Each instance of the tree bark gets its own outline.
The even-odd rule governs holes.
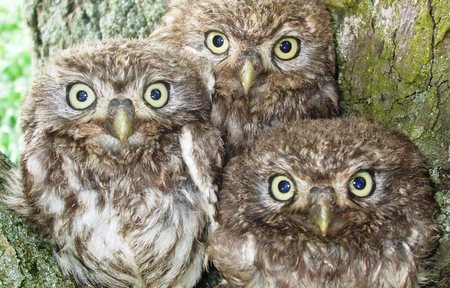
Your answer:
[[[338,78],[339,88],[344,101],[344,114],[359,114],[372,118],[404,133],[414,141],[430,160],[430,170],[436,186],[438,201],[442,210],[438,220],[442,227],[443,235],[437,257],[438,287],[450,287],[450,101],[449,97],[450,91],[450,32],[450,2],[446,0],[326,0],[334,18],[338,63]],[[164,0],[118,0],[106,1],[84,0],[27,0],[24,9],[34,43],[35,63],[38,67],[57,51],[82,41],[116,37],[146,37],[156,27],[161,16],[164,12]],[[72,281],[62,276],[52,258],[49,245],[35,234],[32,229],[5,208],[0,206],[0,287],[74,287]],[[0,161],[0,169],[4,169],[10,164],[4,156]],[[216,286],[216,284],[207,284],[208,280],[200,286]]]
[[[338,82],[340,91],[344,101],[344,107],[347,114],[360,114],[374,119],[406,134],[424,153],[429,159],[433,181],[436,183],[437,199],[441,208],[441,214],[437,218],[443,229],[443,235],[437,258],[437,265],[440,275],[439,287],[450,287],[450,98],[450,18],[448,14],[450,10],[450,2],[446,0],[401,0],[397,1],[387,0],[327,0],[335,19],[338,65]]]
[[[53,55],[58,51],[80,42],[85,41],[117,37],[144,37],[149,35],[158,24],[160,18],[164,12],[164,0],[111,0],[107,1],[91,0],[26,0],[24,6],[25,18],[31,30],[31,34],[34,43],[35,63],[39,65],[45,62],[48,57]]]
[[[32,226],[24,222],[21,218],[5,208],[3,205],[0,205],[0,287],[11,288],[61,287],[68,288],[76,287],[73,281],[69,278],[63,276],[57,264],[52,256],[52,249],[48,242],[43,239],[34,231]],[[14,166],[4,155],[0,153],[0,177],[6,171],[10,169]],[[4,179],[0,178],[0,193],[4,193]]]

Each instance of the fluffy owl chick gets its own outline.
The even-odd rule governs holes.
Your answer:
[[[220,168],[223,146],[220,134],[209,122],[210,96],[213,80],[210,73],[196,72],[195,68],[202,65],[184,58],[181,51],[159,43],[140,40],[112,40],[75,47],[65,52],[50,63],[35,80],[30,94],[26,99],[22,116],[25,145],[21,162],[22,190],[19,179],[11,185],[9,195],[4,199],[10,207],[38,224],[48,234],[55,247],[55,256],[63,271],[73,275],[79,284],[103,287],[191,287],[197,282],[205,262],[205,240],[208,222],[214,213],[216,171]]]
[[[323,118],[330,117],[338,113],[339,101],[334,80],[335,56],[330,16],[321,1],[305,0],[277,0],[273,1],[255,0],[174,0],[170,2],[168,12],[163,18],[162,27],[153,33],[152,37],[161,38],[184,47],[188,47],[196,54],[202,55],[212,63],[216,79],[216,90],[212,98],[212,122],[221,130],[227,146],[227,152],[233,155],[241,147],[245,147],[262,128],[268,126],[275,126],[288,120],[308,118]]]
[[[351,118],[340,120],[308,120],[293,123],[260,136],[253,148],[232,159],[226,167],[223,187],[219,193],[218,219],[219,227],[209,240],[208,252],[215,265],[233,287],[414,287],[425,278],[424,269],[426,261],[437,245],[437,225],[432,221],[437,209],[423,157],[416,147],[402,135],[362,119]]]

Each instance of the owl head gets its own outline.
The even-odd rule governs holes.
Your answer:
[[[285,127],[262,133],[253,147],[231,160],[225,169],[225,176],[220,194],[219,220],[224,226],[241,233],[248,231],[258,239],[270,241],[301,241],[314,238],[319,243],[333,243],[357,249],[364,247],[378,247],[383,240],[404,241],[416,252],[427,254],[434,245],[424,247],[425,243],[435,243],[436,227],[433,221],[433,216],[437,209],[423,157],[415,145],[400,134],[359,118],[330,120],[308,120],[290,123]]]
[[[140,40],[120,39],[80,45],[64,51],[47,65],[35,79],[30,95],[26,97],[23,115],[23,128],[28,146],[39,145],[53,145],[56,150],[74,155],[76,159],[99,164],[109,162],[112,168],[119,163],[131,163],[165,145],[163,136],[179,130],[183,125],[208,119],[209,115],[211,90],[214,81],[210,73],[197,72],[198,63],[191,55],[189,61],[183,56],[183,52],[161,43]]]
[[[163,17],[162,26],[154,34],[191,49],[194,53],[202,55],[212,63],[216,79],[216,92],[213,96],[212,121],[226,133],[225,138],[229,142],[239,145],[260,126],[271,125],[276,122],[294,119],[331,117],[337,113],[339,101],[334,81],[335,57],[332,28],[329,13],[320,1],[303,0],[299,1],[287,0],[266,1],[256,0],[234,0],[228,1],[208,0],[204,1],[192,0],[171,1],[167,14]]]

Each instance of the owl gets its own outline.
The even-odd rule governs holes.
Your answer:
[[[415,287],[419,283],[426,280],[427,263],[438,242],[438,227],[434,220],[437,209],[424,158],[412,142],[400,134],[363,119],[354,118],[340,119],[328,119],[304,120],[261,133],[253,146],[232,159],[225,167],[223,185],[219,193],[218,216],[219,228],[209,237],[207,252],[215,265],[232,287]]]
[[[334,76],[335,70],[335,56],[330,16],[321,1],[305,0],[277,0],[273,1],[255,0],[175,0],[169,1],[167,14],[163,17],[161,27],[155,31],[151,37],[164,39],[182,47],[188,47],[193,53],[205,57],[212,65],[216,80],[216,89],[212,97],[211,121],[221,132],[226,144],[227,153],[233,155],[252,142],[254,138],[264,127],[276,126],[289,120],[308,118],[327,118],[338,114],[339,102]]]
[[[206,67],[200,59],[187,59],[180,50],[162,43],[139,40],[118,39],[78,46],[64,52],[49,63],[37,77],[25,102],[22,116],[25,145],[20,166],[21,179],[11,176],[9,193],[4,200],[9,206],[35,223],[49,238],[55,248],[55,256],[64,273],[73,275],[80,285],[104,287],[193,287],[198,280],[206,262],[205,242],[215,207],[217,185],[215,179],[222,165],[223,144],[219,132],[209,120],[211,106],[209,98],[214,80],[209,72],[197,71],[195,67]]]

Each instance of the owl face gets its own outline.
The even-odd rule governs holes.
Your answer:
[[[258,127],[289,119],[329,117],[337,112],[338,101],[333,78],[335,61],[334,56],[332,31],[329,16],[325,8],[314,1],[294,1],[290,0],[264,1],[251,0],[247,1],[219,1],[213,0],[201,1],[174,1],[163,19],[163,28],[155,33],[171,39],[180,45],[189,47],[209,60],[213,65],[216,78],[216,92],[213,96],[212,121],[224,132],[227,141],[239,146],[245,138],[254,134]]]
[[[209,122],[211,89],[214,81],[203,61],[165,44],[143,40],[122,39],[86,44],[69,49],[49,63],[36,78],[22,115],[25,143],[21,164],[21,178],[17,177],[17,189],[11,188],[5,204],[34,222],[39,230],[47,234],[55,246],[55,257],[63,273],[72,275],[80,286],[125,287],[193,287],[200,277],[205,261],[204,239],[209,228],[207,221],[214,221],[216,194],[216,176],[222,164],[222,143],[219,132]]]
[[[255,146],[239,157],[232,159],[226,170],[226,175],[220,197],[219,220],[225,227],[235,231],[247,231],[269,241],[278,239],[283,236],[290,239],[304,239],[305,235],[325,243],[331,242],[360,248],[362,244],[376,247],[382,240],[389,239],[411,241],[413,247],[423,237],[427,237],[432,229],[421,226],[426,223],[432,227],[432,215],[436,210],[429,181],[422,157],[413,144],[402,136],[360,119],[349,120],[307,121],[296,123],[291,123],[288,127],[270,132],[266,135],[261,134]],[[411,221],[420,228],[406,229],[412,225]],[[420,236],[416,233],[422,229],[428,230]]]
[[[66,51],[46,68],[36,80],[31,93],[26,100],[24,116],[24,127],[29,137],[45,143],[42,139],[48,137],[56,140],[55,149],[62,149],[83,155],[95,155],[126,162],[138,159],[142,153],[154,150],[161,144],[161,135],[173,132],[188,123],[205,120],[209,115],[209,92],[207,85],[209,75],[202,78],[180,54],[169,47],[164,45],[135,40],[115,40],[98,44],[93,47],[83,46]]]
[[[314,1],[217,1],[209,0],[193,4],[193,1],[185,1],[177,6],[165,16],[166,25],[177,25],[180,40],[186,45],[200,52],[214,63],[218,79],[218,87],[227,86],[234,87],[235,94],[246,95],[255,97],[261,89],[267,89],[267,85],[277,87],[280,82],[286,85],[281,90],[311,85],[316,82],[318,78],[331,75],[334,70],[334,60],[332,36],[329,17],[325,9]],[[175,23],[182,18],[187,21],[181,23]]]

